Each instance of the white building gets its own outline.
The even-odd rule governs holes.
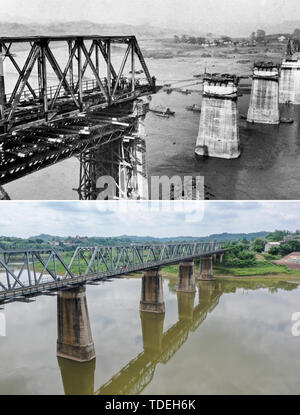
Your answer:
[[[264,249],[264,252],[269,252],[270,248],[274,247],[275,246],[280,246],[281,244],[281,242],[267,242]]]

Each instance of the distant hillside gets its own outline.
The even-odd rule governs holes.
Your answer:
[[[46,35],[70,35],[74,34],[81,35],[134,35],[138,37],[158,37],[170,35],[171,31],[163,28],[154,27],[150,25],[141,25],[137,26],[125,24],[100,24],[87,21],[73,21],[62,23],[46,23],[42,24],[36,23],[22,23],[3,21],[0,20],[0,37],[9,36],[23,36]]]
[[[280,23],[267,25],[266,26],[261,28],[266,31],[267,34],[282,33],[290,33],[292,34],[296,28],[300,28],[300,20],[298,19],[299,20],[285,21],[284,21]]]
[[[158,238],[149,236],[145,236],[123,235],[112,237],[88,237],[89,241],[96,243],[106,243],[110,241],[123,243],[127,243],[160,242],[167,242],[174,241],[178,242],[189,241],[214,241],[212,240],[225,241],[243,239],[251,240],[251,239],[264,237],[268,232],[261,231],[263,232],[247,233],[228,233],[214,234],[207,236],[198,236],[200,237],[190,236],[166,237]],[[41,235],[32,236],[28,239],[41,239],[45,241],[62,240],[67,238],[70,239],[75,239],[71,237],[62,237],[45,234],[39,234]]]

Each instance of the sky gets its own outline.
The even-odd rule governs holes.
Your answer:
[[[285,20],[294,20],[300,17],[300,0],[1,0],[0,15],[21,16],[25,19],[36,20],[57,20],[61,21],[80,20],[88,20],[96,22],[140,24],[150,24],[162,27],[182,27],[191,28],[195,30],[228,33],[234,32],[238,35],[246,35],[252,26],[254,31],[260,26],[281,22]]]
[[[0,235],[23,237],[35,236],[43,233],[60,236],[88,236],[109,237],[123,235],[149,236],[158,237],[193,236],[199,237],[217,233],[246,233],[264,231],[273,231],[277,229],[294,231],[300,228],[300,202],[294,201],[271,202],[267,201],[258,202],[212,201],[151,201],[104,201],[40,202],[21,202],[8,201],[0,203]]]

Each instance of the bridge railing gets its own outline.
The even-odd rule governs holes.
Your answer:
[[[219,242],[208,242],[206,243],[182,243],[176,244],[112,246],[84,247],[77,247],[71,257],[68,252],[62,253],[53,249],[45,250],[36,250],[0,251],[0,292],[11,292],[28,287],[35,287],[52,282],[67,283],[83,282],[92,279],[114,277],[128,273],[159,267],[165,265],[179,262],[183,260],[191,260],[198,257],[215,254],[223,250],[223,244]]]

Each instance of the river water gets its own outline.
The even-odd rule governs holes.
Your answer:
[[[204,176],[204,180],[212,199],[231,199],[235,200],[250,199],[300,199],[300,135],[299,131],[300,117],[300,105],[282,109],[283,116],[293,116],[294,124],[282,124],[278,126],[252,125],[243,120],[239,121],[242,153],[238,160],[226,160],[213,158],[205,160],[196,160],[194,154],[199,122],[199,114],[185,110],[186,105],[201,104],[201,95],[196,92],[189,95],[174,92],[169,95],[162,92],[153,97],[151,105],[161,105],[168,106],[176,112],[176,116],[168,119],[158,117],[149,112],[146,118],[147,144],[147,160],[149,176]],[[73,158],[4,186],[12,199],[77,199],[78,195],[73,189],[78,187],[79,177],[79,161]],[[155,74],[159,83],[169,82],[176,86],[183,86],[189,83],[175,83],[174,81],[193,79],[193,75],[204,72],[204,68],[213,72],[232,72],[249,75],[251,71],[251,65],[238,64],[236,60],[216,58],[206,59],[200,58],[200,51],[199,56],[183,57],[175,57],[171,59],[146,59],[151,74]],[[238,108],[241,114],[246,114],[249,101],[249,93],[239,98]],[[194,90],[200,89],[198,84],[190,87]],[[118,54],[116,63],[120,60],[122,54]],[[52,83],[57,83],[54,77]]]
[[[140,278],[126,278],[88,287],[86,293],[92,333],[97,357],[90,363],[78,363],[56,357],[57,319],[56,297],[38,297],[34,303],[8,303],[1,312],[6,316],[7,337],[0,337],[0,394],[50,394],[79,393],[118,394],[122,393],[175,394],[299,394],[300,380],[299,338],[291,335],[292,313],[299,311],[299,289],[297,285],[285,282],[279,282],[266,288],[264,284],[239,281],[229,282],[207,282],[198,284],[196,294],[176,294],[176,278],[164,279],[165,314],[139,313],[139,306],[141,283]]]

